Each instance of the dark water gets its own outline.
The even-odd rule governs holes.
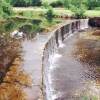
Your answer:
[[[50,65],[50,70],[48,74],[49,80],[49,89],[50,87],[49,96],[50,96],[48,100],[100,100],[100,39],[96,39],[90,38],[88,40],[86,36],[85,39],[82,35],[86,33],[82,32],[80,33],[75,35],[69,38],[64,41],[63,47],[58,49],[59,53],[54,55],[58,55],[55,60],[54,58],[54,63],[51,67]]]

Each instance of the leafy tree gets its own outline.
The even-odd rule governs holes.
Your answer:
[[[59,0],[58,0],[56,1],[55,1],[51,3],[50,2],[50,6],[55,7],[63,7],[63,1]]]
[[[83,18],[84,17],[85,9],[84,5],[80,5],[82,6],[79,8],[73,5],[69,8],[72,9],[70,10],[74,12],[74,16],[77,18]]]
[[[100,0],[87,0],[87,5],[89,10],[91,10],[95,8],[96,7],[100,7]]]
[[[46,19],[49,21],[47,22],[52,22],[54,15],[52,7],[49,7],[47,12],[46,13]]]
[[[43,7],[47,9],[49,7],[49,3],[45,1],[45,2],[42,3]]]
[[[32,5],[35,6],[41,6],[42,2],[41,0],[32,0]]]
[[[12,14],[12,10],[10,4],[5,1],[7,0],[0,0],[0,18],[6,18],[8,17]]]
[[[22,7],[33,6],[40,6],[41,4],[41,0],[6,0],[8,1],[14,6],[18,7]]]
[[[21,7],[26,6],[28,6],[32,4],[32,0],[12,0],[10,1],[13,6]]]
[[[74,11],[74,16],[77,18],[82,18],[84,15],[84,13],[86,9],[86,4],[87,0],[63,0],[64,6],[68,9],[70,9],[73,13]]]
[[[64,7],[69,9],[71,2],[71,0],[63,0],[63,3]]]

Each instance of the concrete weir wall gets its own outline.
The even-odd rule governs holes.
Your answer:
[[[49,85],[50,87],[50,82],[48,74],[49,74],[50,66],[52,66],[52,61],[54,56],[57,52],[57,48],[61,47],[63,43],[63,42],[66,38],[79,31],[84,29],[88,28],[88,19],[79,19],[81,20],[76,20],[69,23],[67,23],[56,29],[51,33],[51,35],[45,45],[43,52],[42,64],[43,70],[43,88],[44,88],[43,90],[44,100],[50,100],[47,98],[50,98],[50,90],[51,92]]]

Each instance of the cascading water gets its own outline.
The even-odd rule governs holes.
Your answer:
[[[80,30],[84,30],[82,29],[88,28],[88,19],[84,19],[82,20],[75,21],[66,25],[61,27],[55,31],[54,30],[53,34],[49,40],[46,44],[44,49],[43,60],[44,77],[43,82],[44,80],[45,95],[45,99],[48,100],[55,100],[57,96],[55,93],[54,95],[54,89],[52,85],[52,77],[51,73],[57,66],[55,65],[55,61],[56,63],[60,58],[61,60],[62,55],[60,53],[59,55],[58,48],[63,48],[65,46],[63,42],[65,39],[73,35],[73,33],[78,32]],[[59,96],[60,94],[58,93]]]

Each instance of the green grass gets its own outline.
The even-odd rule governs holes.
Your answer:
[[[55,1],[59,1],[57,0],[42,0],[42,2],[48,2],[49,4]]]
[[[13,9],[15,13],[15,14],[20,15],[22,12],[23,14],[23,16],[28,17],[30,16],[32,18],[36,18],[40,17],[40,16],[45,14],[47,10],[48,9],[35,7],[33,8],[34,7],[30,7],[28,8],[13,8]],[[53,8],[54,14],[55,15],[57,15],[62,16],[60,15],[65,16],[67,15],[70,16],[73,14],[70,10],[67,10],[63,8]]]
[[[89,17],[100,17],[100,10],[89,10],[85,12],[85,15]]]
[[[63,8],[53,8],[54,10],[54,14],[57,15],[58,15],[62,16],[60,15],[65,16],[67,15],[70,16],[74,13],[69,10],[67,10]]]
[[[30,7],[26,8],[25,7],[21,8],[13,8],[14,11],[16,15],[20,16],[21,12],[22,14],[22,16],[26,17],[35,18],[39,18],[40,19],[42,15],[44,15],[46,13],[47,9],[43,8],[39,7],[41,8],[37,7]],[[66,15],[71,16],[73,15],[73,11],[72,13],[71,11],[64,8],[53,8],[54,14],[55,15],[64,16],[68,16]],[[91,17],[100,17],[100,10],[87,10],[85,13],[86,16]]]

